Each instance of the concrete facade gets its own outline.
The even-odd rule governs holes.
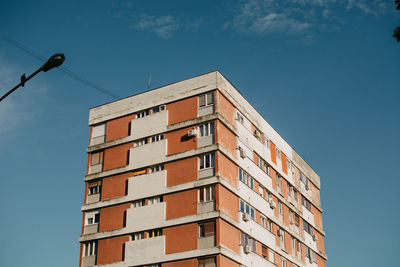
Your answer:
[[[164,267],[179,266],[230,266],[267,267],[326,266],[326,259],[320,197],[320,178],[315,172],[299,155],[268,123],[224,76],[215,71],[90,109],[89,122],[91,129],[90,143],[87,150],[89,159],[88,171],[85,177],[86,189],[82,211],[85,215],[80,238],[81,248],[80,266],[160,266]]]

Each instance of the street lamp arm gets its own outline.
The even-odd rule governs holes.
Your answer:
[[[37,74],[42,71],[46,72],[51,69],[55,67],[58,67],[64,62],[65,58],[64,54],[60,53],[56,54],[49,58],[47,62],[45,63],[37,70],[29,76],[27,78],[24,73],[21,77],[21,82],[16,86],[0,98],[0,102],[9,95],[21,86],[24,86],[26,82],[36,75]]]

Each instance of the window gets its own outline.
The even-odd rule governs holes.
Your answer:
[[[101,152],[93,153],[91,155],[90,164],[91,166],[99,164],[102,164],[103,162],[103,151],[99,151]]]
[[[145,200],[135,200],[137,201],[133,201],[132,206],[135,207],[140,207],[145,205]]]
[[[137,119],[142,118],[149,115],[149,110],[146,110],[144,111],[139,112],[136,114],[137,118]]]
[[[297,192],[296,190],[293,190],[293,195],[296,202],[298,201],[298,197]]]
[[[286,259],[283,259],[282,257],[281,262],[281,266],[283,267],[287,267],[286,263]]]
[[[287,161],[286,165],[287,163],[287,167],[288,173],[291,169],[291,163],[289,159],[285,160]]]
[[[308,185],[308,178],[303,174],[305,173],[300,172],[300,180],[304,185]]]
[[[142,146],[148,143],[148,139],[146,138],[145,138],[135,141],[135,147]]]
[[[268,259],[268,248],[266,246],[262,245],[262,256],[264,259]]]
[[[256,252],[256,241],[246,234],[245,233],[241,233],[241,244],[243,247],[247,245],[249,245],[251,247],[251,251]]]
[[[99,222],[99,217],[100,215],[98,210],[91,212],[87,212],[86,215],[86,225],[98,224]]]
[[[98,140],[99,142],[96,142],[96,144],[100,143],[100,140],[101,140],[101,142],[105,142],[104,141],[104,137],[106,133],[106,124],[105,123],[99,124],[92,127],[92,142]]]
[[[199,188],[199,202],[201,203],[211,201],[215,199],[215,186],[207,186]]]
[[[132,241],[144,239],[144,232],[137,232],[139,233],[135,233],[131,235]]]
[[[282,204],[278,199],[278,211],[280,215],[283,215],[283,211]]]
[[[213,220],[212,222],[208,222],[199,224],[199,238],[207,237],[216,235],[215,234],[215,223]]]
[[[150,138],[152,143],[155,142],[156,142],[160,141],[164,139],[164,134],[161,134],[153,136]]]
[[[96,255],[97,253],[97,246],[96,241],[90,241],[85,243],[85,248],[84,255],[87,256]]]
[[[216,266],[216,262],[215,257],[210,257],[212,258],[208,258],[200,259],[198,261],[198,267],[214,267]]]
[[[158,196],[157,197],[153,197],[148,199],[148,205],[150,205],[162,202],[162,197]]]
[[[260,215],[260,222],[261,226],[266,227],[266,218]]]
[[[301,253],[301,245],[300,241],[296,239],[296,245],[298,254],[299,253]]]
[[[268,260],[273,263],[275,262],[274,259],[274,251],[270,249],[268,249]]]
[[[213,168],[215,164],[215,154],[213,153],[208,153],[210,154],[205,154],[199,157],[200,161],[199,168],[200,170],[209,168]]]
[[[311,211],[311,204],[303,195],[302,198],[302,205],[307,209],[310,211]]]
[[[308,233],[312,236],[313,234],[313,228],[307,221],[303,220],[303,227],[304,231]]]
[[[276,157],[279,159],[281,159],[281,152],[277,147],[276,149]]]
[[[285,243],[284,238],[285,234],[284,236],[284,230],[282,229],[280,229],[281,235],[279,237],[280,241],[280,245],[283,246],[284,246],[284,241]]]
[[[239,169],[239,180],[241,181],[247,185],[251,188],[253,189],[254,187],[254,180],[252,176],[251,176],[246,172],[240,168]]]
[[[149,170],[150,173],[158,172],[164,170],[164,165],[162,164],[160,165],[151,166]]]
[[[214,97],[213,92],[208,92],[210,93],[204,94],[199,96],[199,107],[204,107],[215,104],[214,103]]]
[[[96,181],[98,182],[93,182],[89,184],[88,189],[88,195],[92,195],[101,193],[101,181]]]
[[[278,188],[281,188],[281,181],[282,181],[280,176],[277,174],[276,175],[276,183]]]
[[[299,226],[299,224],[300,218],[298,214],[294,213],[294,222],[297,227]]]
[[[315,257],[314,253],[310,248],[306,246],[305,249],[305,257],[309,259],[311,261],[309,262],[314,262]]]
[[[147,231],[148,237],[150,238],[160,236],[162,236],[162,229],[153,229],[155,230],[151,230]]]
[[[152,114],[157,113],[161,111],[165,110],[165,105],[160,105],[162,106],[157,106],[152,108]]]
[[[295,251],[295,239],[292,235],[291,240],[291,248],[293,254]]]
[[[268,139],[266,139],[266,142],[267,148],[270,148],[270,140]]]
[[[257,129],[254,130],[254,135],[256,138],[257,139],[260,141],[262,141],[262,137],[261,132]]]
[[[272,221],[268,220],[268,225],[267,229],[271,232],[272,232]]]
[[[259,195],[263,197],[264,195],[264,189],[260,184],[259,186],[259,190],[258,188],[259,192],[258,191]]]
[[[257,166],[260,168],[264,167],[263,166],[262,162],[263,162],[261,158],[257,155]]]
[[[202,137],[212,135],[214,135],[214,122],[209,123],[203,124],[199,126],[199,136]]]
[[[255,216],[255,211],[253,207],[252,207],[248,204],[241,200],[240,201],[240,211],[243,213],[249,214],[252,219],[254,220]]]

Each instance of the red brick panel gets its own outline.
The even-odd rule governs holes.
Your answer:
[[[172,186],[189,182],[197,180],[198,168],[198,159],[199,158],[195,157],[188,158],[164,164],[164,167],[167,172],[167,186]]]
[[[127,165],[128,154],[127,154],[129,150],[133,147],[133,143],[128,143],[124,144],[109,148],[105,149],[104,154],[104,163],[103,169],[104,171],[116,168],[122,167]]]
[[[111,206],[103,208],[100,211],[100,217],[99,232],[112,230],[119,229],[124,227],[125,211],[131,206],[130,202],[125,204]]]
[[[136,116],[135,114],[131,114],[126,116],[107,121],[106,126],[106,142],[125,137],[129,136],[128,135],[128,131],[130,124],[129,124]]]
[[[127,183],[128,178],[132,177],[132,173],[125,173],[117,175],[104,178],[102,180],[101,199],[102,201],[113,198],[125,196]]]
[[[165,253],[168,254],[186,251],[193,250],[197,250],[198,230],[198,223],[191,223],[193,224],[180,225],[180,226],[165,228],[163,232],[165,236]]]
[[[197,214],[197,203],[198,193],[197,189],[192,189],[194,190],[190,190],[176,193],[167,195],[164,196],[164,200],[166,204],[166,218],[167,220],[180,217]]]
[[[97,263],[98,265],[103,264],[107,264],[122,261],[124,257],[123,252],[124,254],[123,246],[124,248],[124,243],[129,241],[129,236],[120,236],[118,237],[103,239],[98,240],[98,250]]]
[[[193,97],[192,97],[177,101],[166,105],[166,109],[168,110],[168,124],[170,125],[176,123],[181,122],[192,119],[197,118],[198,105],[198,101],[197,96]]]
[[[186,151],[191,150],[197,148],[197,139],[194,137],[188,137],[187,133],[188,133],[189,130],[193,129],[193,127],[187,127],[189,128],[185,128],[170,132],[166,133],[165,136],[168,141],[168,148],[167,155],[169,155]]]

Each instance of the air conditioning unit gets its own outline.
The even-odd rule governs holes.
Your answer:
[[[279,228],[277,232],[278,236],[282,236],[283,235],[283,231],[280,229]]]
[[[247,156],[245,151],[241,148],[240,149],[240,157],[242,158],[246,158]]]
[[[276,207],[276,205],[272,198],[269,198],[269,201],[268,201],[270,205],[271,210],[272,209],[275,209]]]
[[[313,236],[313,241],[317,241],[318,239],[318,238],[314,233],[313,235],[312,238]]]
[[[192,129],[190,130],[189,130],[187,135],[190,137],[192,137],[196,136],[197,132],[197,130],[196,129]]]
[[[243,221],[247,222],[248,220],[249,222],[250,218],[249,214],[245,213],[243,213],[242,216]]]
[[[251,251],[251,247],[249,245],[245,245],[244,248],[244,253],[249,254]]]
[[[305,185],[306,190],[310,190],[310,188],[308,184]]]

